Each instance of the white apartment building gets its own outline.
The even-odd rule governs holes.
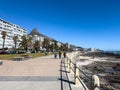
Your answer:
[[[45,37],[36,35],[33,35],[32,38],[32,43],[35,43],[36,39],[37,40],[41,42],[43,42]]]
[[[45,37],[37,35],[33,35],[32,38],[32,44],[36,43],[34,42],[38,40],[39,42],[40,40],[40,48],[42,51],[42,42],[43,42]]]
[[[18,39],[17,48],[21,40],[21,36],[26,35],[27,35],[27,31],[19,26],[15,24],[9,22],[2,19],[0,19],[0,48],[2,48],[3,42],[2,36],[1,33],[2,31],[6,31],[7,33],[7,35],[5,41],[5,47],[10,48],[14,47],[14,45],[13,36],[17,35],[18,37]]]

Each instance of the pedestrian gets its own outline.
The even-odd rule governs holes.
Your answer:
[[[54,52],[54,58],[57,58],[57,52]]]
[[[59,58],[61,58],[61,51],[59,51]]]
[[[63,53],[64,58],[66,58],[66,52]]]

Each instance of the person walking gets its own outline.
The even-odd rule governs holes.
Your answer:
[[[57,56],[57,52],[54,52],[54,57],[56,60]]]
[[[64,58],[66,58],[66,52],[63,53]]]
[[[59,60],[61,57],[61,51],[59,51]]]

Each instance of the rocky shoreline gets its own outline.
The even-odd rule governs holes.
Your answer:
[[[118,54],[111,53],[99,52],[91,52],[87,53],[83,53],[79,55],[81,56],[77,56],[80,58],[77,60],[81,65],[81,67],[84,71],[90,75],[91,73],[91,75],[95,74],[99,76],[100,80],[101,88],[102,86],[103,90],[120,90],[120,57],[119,59],[120,55]],[[81,60],[82,56],[87,57],[89,58],[89,61],[88,60],[86,57],[86,59],[82,59]],[[85,63],[87,64],[81,64],[84,63]],[[88,62],[90,63],[86,63],[87,62]]]

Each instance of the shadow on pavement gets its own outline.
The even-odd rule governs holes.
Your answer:
[[[64,59],[62,59],[60,65],[60,71],[59,69],[60,73],[60,77],[59,80],[61,80],[61,90],[64,90],[64,88],[68,88],[67,89],[68,90],[72,90],[70,83],[71,84],[75,84],[75,83],[69,80],[67,73],[69,73],[66,69],[66,68],[65,64]],[[66,89],[65,89],[65,90],[66,90]]]

